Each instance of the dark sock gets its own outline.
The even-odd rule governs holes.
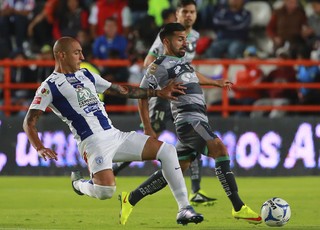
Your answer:
[[[121,162],[119,163],[113,164],[113,169],[112,167],[114,175],[115,177],[118,173],[129,165],[130,165],[131,162]]]
[[[129,200],[130,204],[134,206],[135,205],[142,199],[146,196],[155,193],[160,190],[167,186],[167,182],[163,176],[162,174],[162,170],[159,170],[154,173],[144,182],[138,187],[133,191],[130,193]]]
[[[198,155],[201,157],[197,157],[195,160],[191,162],[190,169],[190,174],[192,189],[193,193],[195,193],[199,191],[200,189],[201,176],[201,172],[202,164],[201,155]]]
[[[215,169],[216,175],[218,178],[222,186],[230,200],[231,201],[235,211],[239,211],[244,204],[240,198],[238,194],[238,190],[235,178],[233,172],[231,172],[230,167],[230,162],[229,157],[220,157],[216,159],[215,160],[216,164]]]

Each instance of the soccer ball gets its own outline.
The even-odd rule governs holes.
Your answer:
[[[291,212],[290,205],[284,200],[282,198],[274,197],[264,202],[261,208],[261,216],[266,225],[273,227],[278,226],[282,226],[286,224],[289,220],[291,216]]]

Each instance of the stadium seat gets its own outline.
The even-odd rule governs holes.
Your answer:
[[[283,0],[277,0],[272,4],[272,8],[274,9],[278,9],[282,7],[284,3]]]
[[[311,3],[307,3],[304,8],[305,12],[307,17],[310,17],[314,12],[313,8],[312,7]]]
[[[266,34],[266,28],[271,18],[272,12],[272,6],[268,3],[264,1],[250,1],[245,4],[245,9],[247,9],[250,13],[251,11],[252,19],[250,31],[250,35],[251,43],[258,48],[259,52],[259,56],[264,58],[269,56],[272,54],[273,50],[273,44],[272,42]]]
[[[272,10],[271,6],[267,2],[263,1],[250,1],[245,4],[245,9],[251,12],[252,18],[251,27],[266,27],[271,18]]]

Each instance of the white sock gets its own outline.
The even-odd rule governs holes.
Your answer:
[[[174,146],[164,143],[163,143],[160,148],[157,154],[157,159],[161,161],[163,175],[167,182],[178,204],[179,208],[179,209],[184,208],[190,204],[188,200],[188,194],[185,182],[179,163],[176,150]]]
[[[74,187],[78,190],[84,194],[94,198],[96,198],[95,192],[94,185],[92,181],[93,180],[79,180],[74,182]]]

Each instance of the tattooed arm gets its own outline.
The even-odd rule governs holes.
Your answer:
[[[43,111],[35,109],[29,109],[24,120],[23,124],[23,128],[29,140],[32,145],[37,151],[40,157],[41,157],[45,160],[49,159],[53,159],[57,160],[57,153],[56,153],[52,150],[48,148],[45,148],[42,143],[38,136],[38,132],[36,126],[36,124],[39,118],[43,113]]]
[[[171,94],[185,94],[183,90],[186,88],[180,84],[182,83],[177,83],[173,81],[171,81],[168,85],[160,90],[149,89],[145,89],[133,86],[127,85],[122,85],[112,84],[105,92],[105,94],[115,96],[130,98],[142,99],[146,99],[150,97],[160,97],[166,99],[177,100],[177,97],[175,97]]]
[[[152,89],[144,89],[128,85],[122,85],[112,84],[110,88],[105,91],[105,94],[115,96],[130,98],[141,98],[156,97],[157,95],[157,91]]]

